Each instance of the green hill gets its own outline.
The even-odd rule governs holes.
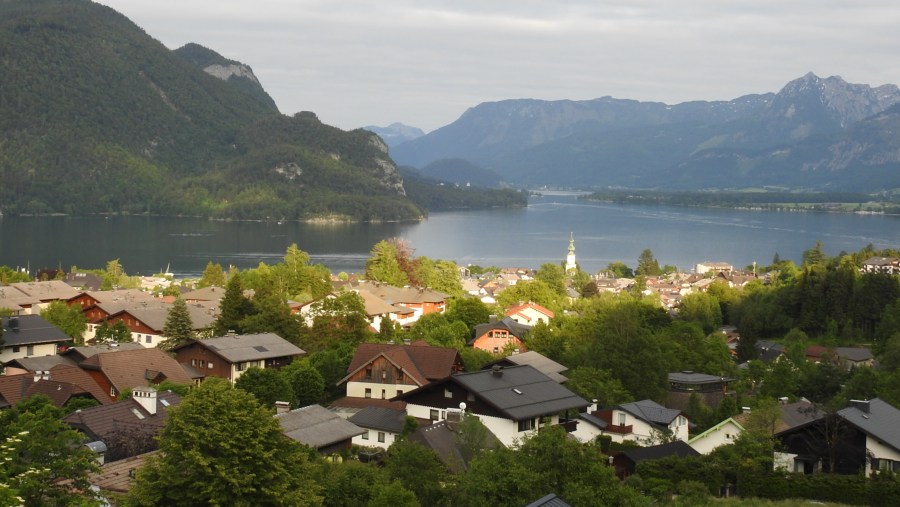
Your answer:
[[[255,78],[211,76],[207,67],[241,65],[194,44],[172,52],[115,10],[83,0],[0,1],[0,91],[0,208],[5,214],[48,213],[90,214],[106,212],[203,215],[224,218],[266,218],[307,219],[326,216],[358,220],[399,220],[420,218],[423,212],[406,197],[399,174],[383,143],[375,135],[361,130],[347,132],[322,124],[312,113],[282,116]]]

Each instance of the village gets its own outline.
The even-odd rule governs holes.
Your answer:
[[[730,317],[727,301],[743,291],[761,295],[784,282],[784,270],[737,269],[726,262],[698,261],[691,273],[663,272],[650,257],[640,259],[637,272],[580,273],[573,236],[564,261],[540,269],[457,267],[454,294],[424,286],[396,285],[361,275],[331,276],[327,288],[309,289],[319,282],[303,281],[305,302],[236,284],[240,276],[213,271],[206,283],[174,280],[171,276],[141,277],[136,288],[112,288],[100,273],[59,273],[49,280],[14,281],[1,286],[0,410],[11,411],[41,395],[63,411],[62,425],[77,432],[99,466],[88,475],[88,483],[110,501],[128,494],[145,460],[160,453],[159,439],[173,410],[214,377],[253,394],[279,424],[284,437],[314,450],[331,464],[353,461],[381,466],[399,443],[415,443],[434,453],[449,474],[465,474],[481,451],[502,448],[517,449],[540,433],[562,430],[569,441],[593,447],[604,465],[620,480],[651,474],[654,460],[702,459],[761,432],[769,442],[767,473],[808,475],[839,474],[862,478],[900,470],[900,396],[894,380],[900,339],[899,257],[866,255],[851,276],[892,286],[868,332],[874,340],[837,339],[852,332],[850,323],[822,324],[821,340],[811,339],[816,325],[795,325],[778,337]],[[580,505],[562,491],[548,491],[519,505]],[[283,303],[239,321],[234,309],[273,297]],[[706,493],[715,496],[748,495],[737,480],[721,481]],[[828,259],[812,259],[812,264],[794,268],[800,280],[819,269],[825,274]],[[851,390],[862,375],[880,375],[880,388]],[[669,476],[670,485],[660,498],[676,493],[679,481]],[[809,393],[831,381],[840,383],[826,393]],[[293,271],[309,274],[315,269],[301,261]],[[765,487],[752,491],[766,497]]]

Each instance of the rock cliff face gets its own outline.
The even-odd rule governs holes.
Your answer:
[[[245,78],[250,80],[257,84],[261,84],[250,67],[244,64],[230,64],[226,65],[218,64],[213,64],[203,68],[206,73],[223,80],[227,81],[233,77]]]

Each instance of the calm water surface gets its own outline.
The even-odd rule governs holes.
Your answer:
[[[190,276],[200,274],[208,261],[245,268],[279,262],[291,242],[334,271],[361,272],[374,243],[395,236],[404,237],[416,250],[416,254],[468,264],[532,267],[565,259],[570,231],[575,234],[577,259],[582,268],[592,273],[619,259],[633,267],[642,250],[650,247],[661,264],[671,264],[686,269],[701,261],[725,261],[742,267],[755,262],[768,265],[776,251],[783,259],[797,259],[819,239],[828,254],[858,250],[871,243],[877,248],[900,248],[900,216],[746,211],[581,202],[568,193],[532,198],[526,209],[434,213],[422,223],[312,225],[297,223],[222,222],[197,219],[146,217],[75,218],[57,217],[0,218],[0,265],[31,267],[96,268],[117,257],[129,274],[151,274],[169,267],[175,275]]]

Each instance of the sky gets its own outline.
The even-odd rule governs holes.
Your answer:
[[[752,93],[776,92],[788,82],[812,71],[821,77],[839,75],[849,82],[876,85],[900,82],[900,3],[895,0],[445,0],[152,0],[99,0],[123,14],[172,50],[192,41],[249,66],[284,114],[313,110],[324,123],[347,129],[398,122],[430,131],[451,123],[468,109],[484,102],[523,98],[550,100],[587,100],[604,96],[672,104],[693,100],[728,100]]]

